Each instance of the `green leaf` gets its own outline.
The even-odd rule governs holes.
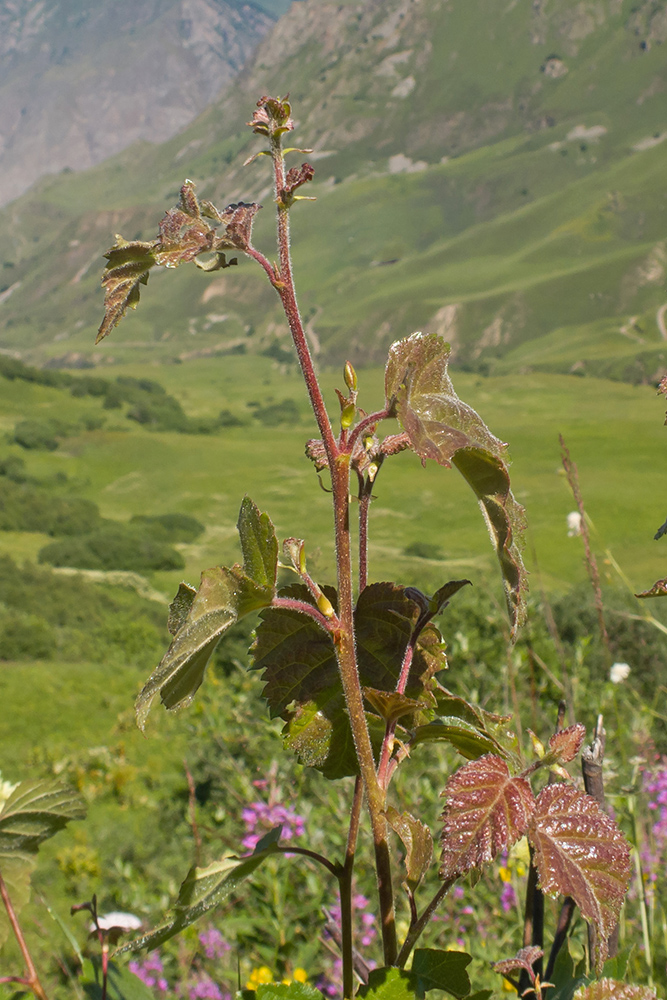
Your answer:
[[[418,887],[431,864],[433,853],[433,841],[431,833],[427,826],[407,812],[401,814],[393,807],[389,807],[385,813],[387,821],[396,834],[400,837],[406,851],[405,859],[406,875],[405,884],[413,893]]]
[[[444,741],[450,743],[465,759],[474,760],[488,753],[495,753],[505,757],[505,752],[492,737],[466,722],[454,717],[436,718],[431,722],[416,728],[410,741],[410,748],[428,742]]]
[[[267,606],[273,600],[277,567],[277,542],[272,524],[267,514],[262,514],[247,496],[242,503],[238,526],[244,558],[244,567],[216,567],[203,572],[198,592],[183,582],[170,608],[168,623],[174,638],[167,652],[144,686],[136,701],[135,708],[138,726],[143,730],[154,697],[159,693],[161,701],[167,710],[178,710],[190,704],[202,682],[209,659],[219,640],[234,623],[251,612]]]
[[[19,783],[5,803],[0,813],[0,857],[12,856],[22,858],[29,858],[36,853],[41,843],[59,831],[71,820],[82,819],[85,814],[85,807],[81,798],[75,790],[59,782],[38,780]]]
[[[71,820],[82,819],[85,814],[85,807],[79,795],[72,789],[58,782],[40,781],[21,782],[5,802],[0,813],[0,869],[17,916],[30,897],[30,878],[40,844],[58,832]],[[0,906],[0,947],[9,936],[11,929],[5,908]]]
[[[318,768],[330,779],[357,774],[358,766],[332,640],[329,634],[307,615],[284,608],[268,608],[262,611],[253,650],[254,668],[263,671],[264,692],[272,717],[281,716],[285,721],[285,745],[296,753],[301,763]],[[388,582],[368,586],[360,595],[355,612],[355,628],[360,679],[363,687],[392,694],[396,687],[405,650],[419,616],[419,607],[406,597],[402,588]],[[407,696],[417,701],[431,698],[429,692],[433,675],[445,662],[441,636],[434,626],[429,625],[420,636],[412,663],[406,691]],[[294,585],[281,591],[281,595],[315,603],[306,586]],[[369,722],[372,738],[379,745],[385,728],[371,715]],[[335,607],[337,602],[335,590],[324,587],[324,594]],[[423,713],[421,707],[413,712],[413,721],[421,722]]]
[[[274,828],[259,841],[253,853],[243,858],[233,855],[227,855],[205,868],[191,868],[181,886],[178,897],[172,909],[173,916],[163,924],[116,950],[115,954],[144,949],[153,950],[217,906],[232,893],[270,856],[276,853],[276,845],[280,837],[282,824]]]
[[[363,692],[365,698],[386,723],[395,722],[407,715],[413,715],[417,712],[429,707],[426,702],[421,702],[393,692],[389,693],[372,688],[364,687]]]
[[[415,949],[412,965],[412,973],[418,975],[420,982],[425,990],[438,989],[449,993],[457,998],[463,998],[469,994],[471,986],[466,969],[473,959],[469,954],[456,951],[448,951],[437,949]]]
[[[155,255],[156,242],[127,241],[117,234],[116,242],[105,255],[108,261],[101,281],[105,291],[105,314],[97,335],[96,344],[105,338],[124,316],[128,307],[135,309],[140,299],[140,284],[147,285],[150,269],[158,264]]]
[[[457,396],[448,373],[449,345],[437,335],[424,335],[417,333],[391,346],[385,375],[386,406],[394,410],[415,451],[423,460],[432,459],[446,467],[455,465],[472,488],[478,500],[501,566],[513,636],[525,617],[526,578],[518,544],[525,526],[522,509],[512,496],[505,457],[506,446],[492,434],[478,414]]]
[[[273,525],[268,515],[260,512],[252,500],[246,496],[242,503],[237,525],[244,559],[244,570],[247,576],[272,599],[275,589],[278,560],[278,544]]]
[[[370,971],[368,984],[361,986],[356,994],[357,998],[368,998],[368,1000],[423,1000],[426,992],[418,976],[413,973],[393,967],[383,967]]]
[[[155,994],[143,983],[141,979],[126,968],[110,961],[108,966],[107,995],[108,1000],[154,1000]],[[79,982],[83,988],[85,995],[92,1000],[102,1000],[103,995],[101,961],[96,957],[91,961],[85,960]]]
[[[307,983],[294,982],[287,984],[279,983],[259,984],[255,993],[256,1000],[292,1000],[322,1000],[323,994],[313,986]]]

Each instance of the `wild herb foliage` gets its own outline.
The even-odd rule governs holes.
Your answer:
[[[441,674],[447,664],[443,637],[435,621],[470,581],[446,581],[431,594],[393,582],[368,583],[368,544],[374,487],[385,463],[404,450],[461,473],[478,503],[498,559],[513,643],[526,619],[526,575],[520,553],[525,514],[511,492],[506,446],[455,392],[448,370],[449,347],[439,336],[416,333],[392,345],[386,365],[384,406],[371,414],[362,409],[362,390],[351,362],[345,364],[336,421],[327,412],[297,304],[290,257],[289,213],[314,174],[309,163],[287,169],[283,142],[294,127],[288,100],[262,97],[249,125],[269,146],[255,154],[272,159],[277,217],[277,261],[273,262],[253,245],[253,221],[261,206],[240,202],[221,209],[197,198],[190,180],[182,186],[179,205],[165,215],[153,242],[115,240],[103,279],[106,309],[97,340],[105,339],[138,298],[154,267],[194,263],[206,272],[230,267],[241,253],[261,267],[284,307],[320,437],[307,443],[307,454],[332,493],[336,580],[326,584],[310,575],[304,539],[289,537],[279,543],[272,520],[245,496],[237,520],[243,563],[204,570],[199,588],[182,583],[169,612],[170,647],[138,696],[135,715],[142,730],[157,696],[169,711],[192,703],[218,642],[251,615],[260,615],[251,654],[271,716],[283,720],[283,743],[300,762],[330,780],[354,778],[348,822],[330,844],[301,846],[280,838],[299,817],[252,807],[252,853],[230,852],[203,862],[201,845],[166,918],[117,952],[156,949],[217,908],[246,881],[279,860],[291,867],[313,862],[338,883],[338,921],[331,921],[331,936],[341,955],[343,997],[422,997],[432,989],[463,999],[475,990],[467,971],[472,956],[457,950],[416,947],[438,908],[466,874],[476,881],[484,868],[507,855],[525,835],[531,848],[525,927],[533,942],[497,968],[502,975],[542,1000],[565,936],[558,928],[544,973],[543,929],[533,917],[543,894],[562,897],[568,924],[576,907],[591,926],[590,979],[602,975],[629,882],[630,858],[626,838],[598,800],[576,787],[566,767],[581,751],[586,731],[580,723],[563,728],[564,705],[546,745],[534,735],[532,759],[527,762],[508,718],[479,708],[444,687]],[[430,743],[452,746],[468,761],[443,780],[438,887],[426,886],[435,852],[430,828],[410,810],[394,806],[392,782],[399,770],[408,772]],[[372,835],[383,965],[372,970],[356,955],[354,881],[358,833],[365,818]],[[258,996],[317,997],[316,989],[298,982],[256,988]],[[400,871],[409,921],[396,924],[395,880]],[[103,949],[101,973],[103,995],[116,972]],[[278,569],[290,566],[300,583],[281,588]],[[589,982],[573,975],[565,977],[564,990]],[[353,567],[352,526],[356,515],[357,564]],[[259,837],[260,817],[277,821]],[[39,996],[34,976],[24,981]]]

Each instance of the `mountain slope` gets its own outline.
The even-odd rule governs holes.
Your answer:
[[[275,21],[255,4],[233,0],[118,0],[104,5],[85,0],[4,0],[0,9],[0,205],[20,195],[40,175],[66,169],[85,169],[141,138],[159,143],[183,128],[234,79],[262,37]]]
[[[241,198],[265,201],[257,226],[257,242],[271,254],[270,184],[265,158],[241,169],[242,160],[262,146],[246,127],[255,94],[291,92],[298,126],[294,142],[314,146],[317,202],[295,207],[294,252],[300,295],[315,349],[329,362],[349,354],[367,361],[379,360],[390,341],[417,328],[437,330],[453,341],[459,364],[501,371],[524,367],[587,371],[635,380],[654,378],[667,357],[658,317],[665,300],[667,123],[666,3],[617,0],[518,3],[505,0],[372,0],[342,3],[307,0],[286,13],[232,88],[182,133],[158,147],[138,146],[82,175],[44,180],[0,218],[0,249],[5,265],[0,320],[1,345],[39,360],[164,359],[235,350],[273,350],[288,342],[274,294],[248,262],[219,278],[183,268],[168,278],[154,274],[138,308],[100,349],[90,346],[100,314],[99,255],[118,231],[128,238],[153,238],[159,218],[174,201],[184,176],[197,180],[200,194],[222,205]]]

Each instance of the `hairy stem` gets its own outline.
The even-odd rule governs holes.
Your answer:
[[[363,799],[363,784],[360,777],[356,777],[355,782],[343,873],[339,880],[340,888],[341,922],[341,949],[343,965],[343,995],[346,1000],[354,995],[354,976],[353,922],[352,901],[352,883],[356,850]]]
[[[392,965],[396,957],[396,935],[392,885],[386,821],[383,816],[384,795],[378,783],[369,731],[363,706],[363,699],[357,666],[354,634],[352,570],[349,515],[350,453],[341,454],[335,439],[313,364],[295,294],[290,253],[289,210],[282,197],[285,185],[284,161],[280,136],[272,136],[271,143],[277,210],[278,245],[280,274],[273,283],[280,297],[293,339],[311,403],[328,459],[333,493],[339,611],[339,626],[334,637],[337,658],[344,694],[371,821],[375,852],[385,965]]]
[[[41,984],[38,975],[15,912],[5,883],[0,872],[0,896],[7,912],[8,918],[22,954],[26,967],[27,975],[24,980],[13,980],[18,982],[22,982],[30,988],[37,1000],[48,1000],[47,994]]]

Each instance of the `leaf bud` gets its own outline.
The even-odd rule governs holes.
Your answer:
[[[341,415],[341,428],[347,431],[353,424],[356,412],[356,407],[354,403],[350,403],[342,408]]]
[[[322,592],[317,600],[317,606],[320,611],[326,618],[330,618],[334,617],[335,613],[333,606],[326,596]]]
[[[357,377],[356,372],[352,365],[349,361],[346,361],[344,369],[344,380],[349,391],[357,391]]]

